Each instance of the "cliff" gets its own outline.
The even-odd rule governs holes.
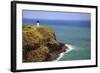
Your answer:
[[[60,43],[56,40],[55,32],[50,28],[46,26],[37,26],[39,27],[32,25],[24,25],[23,27],[22,36],[23,52],[23,62],[39,62],[48,61],[52,61],[58,58],[60,53],[64,52],[69,48],[64,45],[66,44]]]

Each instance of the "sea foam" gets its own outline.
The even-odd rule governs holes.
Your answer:
[[[60,60],[64,55],[64,54],[69,52],[75,48],[71,45],[67,44],[64,45],[66,46],[70,49],[66,50],[66,52],[61,53],[59,57],[54,61],[56,61]]]

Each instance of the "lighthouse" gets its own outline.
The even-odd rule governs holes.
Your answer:
[[[40,22],[39,21],[38,19],[37,23],[37,27],[38,27]]]

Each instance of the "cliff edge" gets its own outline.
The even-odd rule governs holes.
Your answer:
[[[21,61],[26,62],[40,62],[47,61],[51,61],[55,60],[59,57],[60,53],[64,52],[69,48],[67,47],[66,47],[64,43],[61,43],[57,41],[55,33],[52,29],[46,26],[42,26],[28,25],[23,25],[22,30],[23,28],[22,32],[22,36],[23,52],[23,60]]]

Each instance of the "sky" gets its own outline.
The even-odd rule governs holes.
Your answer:
[[[47,11],[42,11],[28,10],[23,10],[23,17],[22,15],[23,19],[36,19],[34,20],[38,19],[42,20],[40,19],[45,20],[90,20],[91,16],[90,18],[91,14],[89,13],[83,13],[69,12],[61,12]]]

